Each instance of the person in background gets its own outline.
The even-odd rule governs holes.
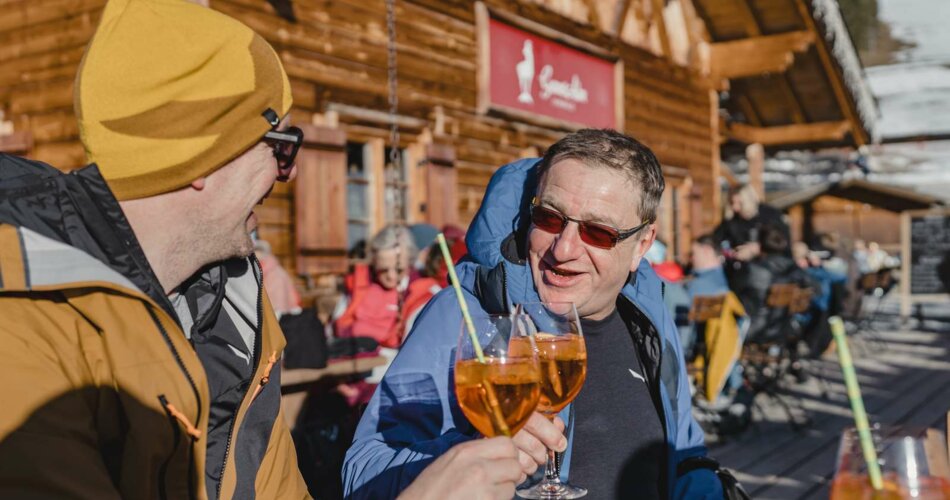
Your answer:
[[[426,223],[410,224],[409,229],[415,246],[418,250],[417,255],[413,262],[412,270],[410,272],[410,279],[414,279],[426,275],[426,268],[431,253],[436,253],[441,255],[437,246],[436,238],[439,232],[435,226]]]
[[[450,287],[448,271],[438,243],[433,241],[426,250],[424,262],[415,277],[426,277],[434,279],[441,288]],[[455,225],[446,225],[442,228],[453,264],[458,264],[467,253],[467,248],[465,242],[465,231]],[[423,261],[421,253],[417,262]]]
[[[677,283],[685,277],[683,269],[678,263],[673,260],[668,260],[667,257],[668,246],[661,240],[657,238],[644,256],[658,276],[668,283]]]
[[[272,253],[270,244],[266,240],[256,239],[254,245],[254,252],[261,266],[263,275],[263,284],[275,313],[279,319],[286,314],[298,314],[301,310],[301,299],[300,294],[291,277],[280,263],[276,256]]]
[[[723,267],[723,258],[715,241],[711,235],[702,235],[694,240],[691,246],[690,261],[690,272],[681,283],[668,285],[664,299],[674,312],[675,321],[680,332],[683,350],[689,360],[698,334],[693,324],[689,322],[688,315],[694,299],[698,297],[717,296],[725,294],[730,291]]]
[[[337,305],[332,321],[333,335],[338,338],[357,337],[370,337],[386,348],[399,348],[416,314],[440,288],[434,279],[426,277],[411,280],[409,274],[418,251],[410,231],[405,225],[391,224],[380,230],[368,244],[369,264],[357,264],[352,273],[346,277],[346,293]]]
[[[847,280],[847,275],[825,266],[821,257],[826,253],[813,252],[804,242],[795,242],[792,246],[792,255],[798,267],[805,271],[811,279],[811,283],[815,292],[808,309],[799,319],[802,326],[802,339],[807,346],[812,357],[820,356],[829,345],[832,339],[832,335],[827,322],[829,316],[838,314],[844,309],[843,300],[844,286]]]
[[[748,263],[744,270],[731,283],[731,287],[743,305],[751,320],[747,339],[756,339],[778,337],[785,334],[781,329],[786,326],[778,319],[783,313],[768,307],[766,302],[770,287],[777,283],[792,283],[802,286],[811,286],[811,281],[805,272],[797,266],[795,261],[789,255],[790,245],[783,228],[769,225],[762,226],[760,255]]]
[[[872,241],[868,244],[867,251],[867,267],[870,272],[875,272],[887,267],[890,267],[891,261],[890,256],[880,246],[877,242]]]
[[[852,256],[856,266],[861,275],[872,271],[869,264],[869,255],[867,245],[865,241],[861,239],[856,239],[853,244]]]
[[[724,219],[714,231],[713,236],[723,249],[729,252],[728,257],[737,260],[747,262],[758,256],[761,252],[761,234],[763,226],[769,225],[782,231],[787,242],[790,240],[790,231],[784,220],[781,212],[774,208],[761,202],[760,198],[753,187],[747,184],[730,187]]]
[[[723,265],[723,257],[719,246],[712,235],[703,235],[693,240],[690,257],[691,269],[686,286],[690,299],[700,296],[715,296],[729,292],[729,287]]]

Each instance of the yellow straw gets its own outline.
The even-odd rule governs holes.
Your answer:
[[[465,323],[478,359],[481,364],[486,363],[467,304],[464,298],[460,283],[456,274],[454,264],[443,233],[438,233],[437,239],[458,300]],[[506,436],[511,437],[511,432],[503,417],[499,401],[490,380],[485,379],[483,385],[489,405],[489,412],[497,431]]]
[[[461,311],[477,357],[480,363],[485,363],[484,355],[477,336],[473,321],[472,321],[455,269],[454,264],[443,233],[438,233],[437,239],[460,306]]]
[[[847,394],[851,405],[856,428],[872,486],[875,490],[881,490],[883,486],[882,478],[866,412],[861,395],[853,362],[845,335],[844,325],[840,317],[834,316],[828,319],[837,348],[847,390]]]

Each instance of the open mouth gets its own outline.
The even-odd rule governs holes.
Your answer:
[[[545,261],[541,261],[539,267],[545,282],[550,285],[561,287],[571,286],[577,282],[584,273],[571,270],[557,265],[553,265]]]

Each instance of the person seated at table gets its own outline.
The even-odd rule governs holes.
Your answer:
[[[730,188],[728,197],[729,203],[726,207],[723,221],[714,231],[713,235],[716,240],[723,248],[727,248],[730,253],[729,257],[736,260],[746,262],[752,260],[761,253],[762,229],[767,225],[782,231],[786,241],[790,240],[789,229],[780,211],[761,202],[759,196],[751,185],[745,184]]]
[[[766,304],[771,285],[782,283],[793,283],[802,286],[809,286],[811,282],[806,273],[796,265],[795,261],[789,256],[790,246],[783,228],[765,224],[761,231],[761,253],[744,267],[743,272],[736,275],[730,284],[745,309],[751,320],[747,338],[751,340],[760,340],[766,338],[784,338],[787,322],[783,320],[785,311],[771,308]]]
[[[697,238],[692,242],[690,257],[691,270],[682,284],[688,301],[687,312],[696,297],[706,297],[723,295],[730,291],[723,266],[723,258],[718,245],[713,237],[707,234]],[[681,337],[684,352],[690,353],[696,339],[697,333],[694,325],[688,323],[687,328],[681,330]]]
[[[847,280],[847,275],[830,269],[824,265],[820,254],[810,250],[805,242],[795,242],[792,247],[792,253],[796,264],[808,274],[812,281],[814,292],[808,310],[799,317],[802,326],[803,339],[813,357],[820,356],[832,341],[832,335],[827,320],[829,316],[839,314],[843,308],[843,286]]]
[[[589,491],[589,498],[723,498],[715,461],[706,456],[703,433],[692,414],[690,392],[678,336],[662,300],[662,284],[643,257],[656,236],[655,216],[665,184],[658,160],[646,146],[616,131],[584,129],[567,135],[548,149],[543,159],[525,159],[496,171],[466,238],[471,256],[457,267],[463,297],[473,314],[508,314],[514,304],[540,301],[574,303],[582,323],[587,353],[587,378],[576,400],[552,422],[536,412],[514,437],[523,473],[532,474],[548,459],[547,449],[563,452],[557,473]],[[456,294],[445,289],[426,307],[363,415],[343,468],[345,495],[351,499],[396,497],[427,463],[455,444],[480,437],[463,415],[453,389],[454,358],[462,317]]]
[[[341,299],[332,318],[333,333],[337,338],[358,337],[369,337],[374,339],[384,348],[398,348],[418,312],[440,288],[434,279],[422,276],[412,281],[408,275],[418,251],[410,231],[406,226],[393,224],[384,227],[368,244],[369,264],[357,264],[351,274],[346,277],[346,293]]]

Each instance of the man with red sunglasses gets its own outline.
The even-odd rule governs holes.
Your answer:
[[[543,158],[524,160],[502,167],[492,178],[480,209],[466,236],[470,254],[457,269],[469,308],[477,312],[507,314],[515,303],[573,301],[581,318],[587,349],[587,379],[577,399],[552,423],[536,413],[514,438],[523,472],[530,476],[547,458],[546,448],[562,452],[558,463],[561,479],[588,489],[588,498],[723,498],[723,489],[716,475],[717,463],[705,457],[704,436],[691,413],[691,397],[677,331],[662,300],[663,284],[642,257],[654,242],[656,213],[664,187],[660,164],[648,147],[616,131],[584,129],[568,135],[550,147]],[[438,293],[419,317],[365,412],[344,465],[344,487],[349,498],[384,498],[399,493],[424,465],[453,444],[479,437],[459,409],[453,386],[453,355],[462,314],[452,290]]]

